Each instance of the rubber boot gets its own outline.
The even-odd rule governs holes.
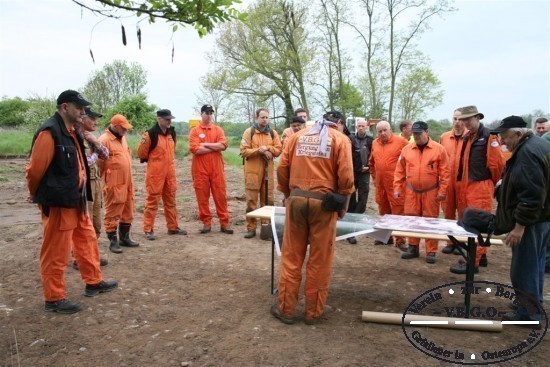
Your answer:
[[[120,246],[132,247],[136,247],[139,246],[139,243],[134,241],[130,238],[130,232],[131,224],[123,223],[119,223],[119,225],[118,229],[120,238],[119,241]]]
[[[117,238],[117,233],[116,231],[114,232],[107,232],[107,235],[110,242],[109,248],[111,252],[116,253],[121,253],[123,252],[119,244],[118,237]]]

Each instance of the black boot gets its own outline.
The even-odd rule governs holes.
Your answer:
[[[131,224],[123,223],[119,223],[119,227],[118,227],[120,239],[119,242],[120,246],[132,247],[136,247],[139,246],[139,243],[134,241],[130,238],[130,232]]]
[[[109,248],[111,252],[116,253],[121,253],[123,252],[119,244],[118,237],[117,238],[117,233],[116,231],[114,232],[107,232],[107,235],[110,242]]]

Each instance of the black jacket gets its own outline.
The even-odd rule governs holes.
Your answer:
[[[32,201],[46,207],[83,208],[86,200],[92,200],[91,188],[89,180],[90,172],[86,158],[83,159],[86,169],[86,190],[83,191],[78,188],[78,160],[77,149],[80,149],[82,157],[86,157],[85,152],[85,148],[82,139],[76,134],[78,145],[77,147],[74,141],[70,134],[67,130],[61,116],[56,112],[53,116],[46,120],[36,133],[33,139],[31,150],[38,135],[45,130],[49,130],[53,138],[55,145],[55,154],[52,161],[40,183],[36,193]]]
[[[496,225],[499,232],[506,233],[513,229],[516,223],[526,226],[541,222],[550,221],[550,144],[530,131],[521,138],[512,156],[507,162],[503,175],[502,182],[496,193],[498,204],[496,214]]]
[[[355,157],[358,155],[361,166],[359,168],[359,172],[361,175],[361,168],[369,166],[369,161],[371,150],[372,152],[373,137],[366,135],[361,139],[356,133],[349,135],[352,143],[352,147],[355,151],[354,155],[354,159],[358,159]],[[367,175],[370,173],[369,172],[363,173]],[[355,169],[355,161],[354,163],[354,171]]]

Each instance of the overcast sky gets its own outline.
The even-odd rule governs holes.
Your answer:
[[[207,53],[214,47],[214,37],[210,35],[200,39],[192,28],[176,32],[172,40],[171,28],[162,22],[152,25],[142,22],[142,51],[138,49],[134,17],[123,20],[128,40],[127,47],[122,45],[119,20],[108,19],[98,24],[91,35],[92,28],[101,18],[81,9],[69,0],[0,0],[0,96],[25,98],[33,94],[55,96],[65,89],[81,89],[92,72],[117,59],[139,62],[148,72],[147,94],[151,103],[171,110],[178,120],[187,120],[196,113],[193,107],[197,105],[195,95],[199,90],[199,78],[208,71]],[[471,1],[455,1],[456,12],[431,22],[432,30],[425,33],[419,43],[419,49],[432,59],[432,67],[442,81],[445,97],[441,106],[427,113],[425,118],[441,119],[450,117],[454,108],[475,103],[488,122],[514,114],[526,114],[538,108],[550,113],[550,0],[509,0]],[[171,62],[172,41],[175,47],[174,63]],[[89,54],[89,47],[94,51],[95,65]],[[350,50],[352,54],[358,54],[360,49]]]

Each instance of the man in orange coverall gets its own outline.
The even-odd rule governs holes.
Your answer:
[[[422,121],[413,122],[412,132],[415,142],[404,147],[395,169],[394,186],[394,198],[405,197],[404,215],[438,218],[439,214],[440,202],[445,200],[446,196],[450,173],[445,148],[438,143],[430,139],[428,133],[428,124]],[[438,240],[426,240],[426,263],[435,264],[438,245]],[[406,253],[401,254],[401,259],[411,259],[419,256],[419,238],[409,238],[409,246]]]
[[[393,195],[393,186],[395,167],[402,150],[409,142],[404,138],[393,134],[389,122],[385,121],[380,121],[376,126],[378,138],[373,141],[371,154],[369,160],[370,173],[375,183],[376,189],[376,194],[375,198],[379,211],[380,215],[390,214],[399,215],[403,215],[403,198],[395,199]],[[403,237],[396,237],[395,242],[397,247],[404,251],[408,248]],[[394,244],[394,240],[391,236],[388,245]],[[375,245],[383,245],[384,243],[380,241],[375,241]]]
[[[245,130],[243,134],[240,146],[240,151],[244,161],[245,188],[246,202],[246,213],[253,211],[257,208],[258,196],[260,196],[260,206],[273,205],[274,168],[273,163],[273,158],[279,156],[282,150],[282,146],[277,132],[269,126],[269,111],[265,108],[261,108],[256,111],[256,123],[251,127]],[[256,219],[248,218],[246,220],[247,231],[244,237],[251,238],[256,236]],[[266,192],[266,186],[265,175],[267,171],[268,181],[268,196],[267,203],[265,202]]]
[[[85,295],[91,297],[117,288],[117,281],[104,281],[100,268],[97,238],[87,210],[87,201],[91,194],[89,182],[89,170],[82,138],[75,133],[74,127],[77,123],[81,124],[85,106],[90,104],[75,90],[66,90],[57,97],[57,112],[42,124],[34,136],[29,162],[26,168],[26,178],[29,191],[29,200],[38,204],[42,213],[43,239],[40,257],[40,267],[46,311],[69,314],[77,312],[81,309],[78,303],[67,300],[64,273],[70,256],[71,246],[83,280],[86,284]]]
[[[460,109],[455,109],[453,116],[453,129],[442,134],[439,142],[445,149],[447,153],[450,172],[450,179],[447,191],[446,200],[441,202],[441,204],[445,219],[456,220],[458,208],[459,208],[458,201],[461,195],[460,190],[460,184],[462,183],[456,181],[460,159],[463,143],[463,135],[467,132],[464,126],[464,121],[457,118],[460,114]],[[448,245],[442,249],[443,253],[449,254],[453,253],[460,254],[460,251],[449,241]]]
[[[460,108],[460,114],[456,117],[463,122],[465,127],[469,131],[463,136],[464,144],[461,151],[457,176],[457,180],[461,186],[461,194],[458,200],[458,208],[459,218],[462,218],[462,212],[469,207],[477,208],[491,212],[493,208],[494,187],[500,179],[505,164],[505,160],[498,137],[490,134],[490,130],[480,122],[484,117],[483,113],[478,112],[477,107],[472,105]],[[478,266],[487,266],[487,247],[477,246],[474,272],[478,272]],[[467,270],[466,262],[460,261],[451,267],[450,271],[457,274],[465,274]]]
[[[176,133],[174,127],[171,127],[171,120],[175,118],[171,113],[171,111],[166,109],[157,110],[157,122],[153,127],[143,134],[138,147],[138,155],[142,162],[147,162],[146,177],[146,186],[147,194],[143,217],[143,227],[145,235],[148,240],[155,240],[154,227],[154,222],[158,208],[158,203],[161,197],[162,197],[168,231],[168,235],[186,235],[187,231],[180,229],[178,225],[176,203],[177,179],[176,179],[174,158],[175,160]]]
[[[306,125],[308,118],[307,111],[303,108],[299,108],[294,111],[294,116],[291,120],[289,128],[284,129],[281,138],[281,143],[284,145],[285,140],[300,130],[306,127]]]
[[[103,183],[105,211],[104,218],[104,223],[107,235],[110,241],[110,251],[117,253],[123,252],[120,246],[136,247],[140,244],[131,239],[130,231],[134,215],[134,188],[132,174],[132,161],[131,152],[125,137],[126,132],[133,127],[122,114],[115,114],[110,120],[110,125],[99,139],[101,143],[109,149],[109,159],[99,161],[99,166]],[[120,236],[117,238],[117,227]]]
[[[202,106],[201,111],[201,123],[197,126],[191,129],[189,136],[189,150],[193,155],[192,165],[191,167],[193,183],[199,209],[199,220],[203,222],[203,227],[199,232],[203,234],[211,231],[212,215],[210,211],[209,201],[211,192],[219,219],[222,233],[233,234],[233,230],[229,228],[229,215],[227,207],[226,188],[226,183],[222,153],[227,147],[226,137],[222,128],[213,124],[213,118],[214,110],[212,106],[207,104]]]
[[[319,121],[310,129],[300,131],[292,136],[285,147],[277,170],[278,190],[284,193],[286,205],[286,212],[281,262],[281,273],[279,283],[278,302],[271,307],[271,314],[284,323],[291,324],[295,322],[294,314],[302,277],[302,268],[306,256],[308,244],[310,244],[309,257],[306,266],[305,294],[306,324],[314,324],[321,320],[328,292],[334,254],[337,218],[344,218],[351,194],[354,190],[354,181],[351,143],[348,137],[337,130],[336,122],[344,117],[339,111],[332,111],[323,116],[324,121]],[[328,211],[323,205],[323,198],[330,193],[341,194],[343,201],[340,208],[333,207],[333,211]]]

